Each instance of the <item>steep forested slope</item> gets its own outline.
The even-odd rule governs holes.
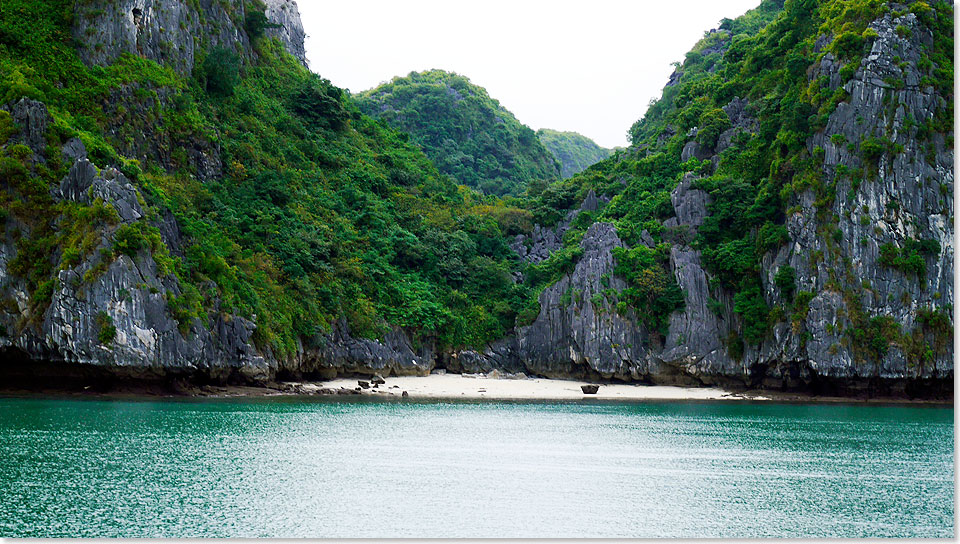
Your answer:
[[[584,170],[591,165],[610,156],[613,150],[600,147],[590,139],[576,132],[562,132],[549,129],[541,129],[537,131],[537,136],[544,145],[561,163],[561,177],[567,178]]]
[[[0,255],[0,346],[15,346],[35,356],[123,365],[208,365],[210,344],[244,344],[252,331],[250,357],[286,361],[304,357],[304,349],[322,345],[335,322],[354,336],[381,337],[398,327],[442,345],[478,344],[505,334],[525,298],[524,288],[511,282],[511,253],[502,234],[529,223],[526,214],[459,188],[400,133],[365,116],[341,90],[308,71],[290,52],[302,54],[302,32],[293,2],[123,3],[19,0],[4,3],[0,31],[0,158],[2,251]]]
[[[521,123],[495,100],[490,98],[485,89],[473,84],[465,77],[438,69],[395,78],[390,82],[359,94],[355,98],[362,111],[410,134],[414,140],[434,162],[439,170],[461,183],[494,195],[517,195],[522,193],[531,182],[556,179],[560,175],[554,156],[542,145],[533,131]]]
[[[539,225],[514,248],[531,263],[527,278],[547,284],[540,296],[541,313],[531,326],[517,329],[518,338],[479,355],[473,365],[500,364],[512,353],[528,368],[551,374],[594,372],[626,379],[722,381],[781,387],[912,387],[913,393],[948,385],[952,375],[953,241],[953,6],[944,2],[887,3],[873,0],[766,0],[758,8],[707,33],[676,69],[661,97],[631,129],[633,146],[579,175],[535,193],[529,206]]]
[[[535,135],[464,78],[440,72],[412,75],[353,98],[303,67],[302,30],[293,2],[43,2],[20,0],[4,3],[0,39],[0,357],[30,376],[45,362],[61,375],[92,368],[141,377],[180,375],[219,380],[382,372],[422,373],[434,368],[677,383],[941,394],[953,385],[953,6],[944,2],[885,3],[878,0],[765,0],[758,8],[707,33],[677,67],[661,97],[631,129],[632,145],[566,180],[558,180],[557,164]],[[484,196],[457,183],[520,196]]]

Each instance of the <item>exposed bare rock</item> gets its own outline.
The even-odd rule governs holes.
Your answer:
[[[241,0],[200,0],[196,2],[181,0],[123,0],[108,4],[78,5],[74,23],[73,33],[80,46],[81,59],[88,64],[107,65],[123,54],[142,56],[172,69],[183,76],[189,76],[202,47],[222,46],[239,49],[248,54],[252,52],[249,39],[243,27],[247,4]],[[265,14],[270,22],[282,26],[267,30],[267,35],[279,38],[293,56],[306,63],[303,42],[305,36],[296,4],[293,0],[268,0]]]
[[[552,228],[535,225],[533,231],[530,235],[517,235],[509,246],[523,259],[534,264],[541,262],[549,257],[551,253],[563,247],[563,237],[578,214],[584,211],[595,212],[601,207],[601,201],[592,189],[587,195],[579,208],[571,210],[562,221]]]
[[[37,325],[20,326],[22,315],[0,313],[0,323],[9,334],[0,336],[0,351],[13,357],[27,357],[49,363],[70,363],[111,372],[115,375],[139,379],[168,379],[175,376],[190,377],[201,375],[220,380],[239,379],[250,381],[266,381],[275,371],[275,364],[271,364],[252,347],[253,323],[245,319],[216,314],[206,326],[197,318],[179,323],[168,308],[167,297],[181,295],[179,283],[174,275],[160,273],[149,251],[143,249],[134,257],[122,255],[108,263],[102,263],[103,256],[96,251],[75,267],[60,271],[49,305]],[[78,159],[60,186],[64,198],[85,202],[98,198],[117,209],[121,222],[139,221],[143,214],[136,191],[120,173],[109,169],[101,173],[85,159]],[[23,301],[17,309],[29,315],[25,285],[8,275],[6,265],[18,250],[9,238],[0,243],[0,282],[11,299]],[[107,231],[100,247],[107,247],[112,233]]]
[[[46,144],[45,134],[52,121],[46,107],[43,103],[27,98],[22,98],[9,108],[12,119],[20,129],[19,134],[13,140],[22,143],[34,150],[35,156],[40,156]]]
[[[399,329],[392,330],[381,340],[352,337],[345,319],[341,319],[334,326],[332,332],[320,339],[319,346],[305,351],[296,371],[306,374],[316,373],[324,377],[332,377],[339,374],[394,375],[427,375],[434,366],[433,350],[428,347],[423,349],[420,353],[415,353],[408,337]]]
[[[609,300],[603,292],[607,289],[618,292],[626,287],[626,282],[612,274],[615,264],[611,249],[624,246],[611,223],[596,223],[589,228],[581,243],[583,254],[572,273],[544,291],[540,297],[540,315],[532,325],[518,330],[518,355],[529,373],[554,377],[598,374],[605,377],[637,378],[647,370],[643,364],[648,348],[649,336],[636,325],[632,315],[621,316],[616,310],[616,300]],[[602,285],[605,280],[609,281],[608,286]]]
[[[696,176],[692,174],[687,174],[671,193],[671,201],[674,207],[677,219],[679,225],[686,225],[692,227],[699,227],[707,215],[707,208],[713,201],[705,191],[691,188]]]
[[[269,21],[280,27],[267,29],[266,34],[271,37],[277,37],[290,53],[306,66],[307,62],[304,45],[305,33],[301,20],[297,4],[295,0],[265,0],[266,7],[265,14]]]
[[[685,162],[691,159],[704,160],[709,158],[714,155],[713,150],[700,144],[694,140],[691,140],[686,143],[681,153],[681,161]]]
[[[66,177],[61,182],[60,189],[64,198],[88,204],[98,199],[113,205],[122,221],[126,223],[132,223],[142,218],[144,214],[138,199],[138,191],[120,172],[113,168],[108,168],[100,172],[91,162],[84,158],[76,160]]]

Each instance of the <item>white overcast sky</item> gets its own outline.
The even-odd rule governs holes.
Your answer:
[[[307,35],[306,52],[312,70],[339,86],[357,93],[409,72],[438,68],[467,76],[533,129],[546,128],[580,132],[606,147],[627,145],[626,129],[644,114],[649,100],[658,97],[672,70],[671,62],[680,61],[706,30],[717,27],[722,17],[735,17],[760,4],[758,0],[551,0],[486,0],[467,3],[450,0],[299,0],[298,4]]]

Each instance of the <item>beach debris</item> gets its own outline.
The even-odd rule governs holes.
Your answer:
[[[378,385],[385,384],[385,381],[383,377],[379,374],[374,374],[370,381],[374,386]]]
[[[431,374],[440,375],[445,375],[447,371],[445,370],[447,369],[443,369],[437,368],[439,369],[434,369],[430,372]]]
[[[599,389],[599,385],[593,384],[583,385],[582,384],[581,389],[584,394],[596,394]]]
[[[389,387],[392,389],[397,389],[400,387],[397,385],[393,385]]]
[[[401,397],[408,397],[409,395],[407,391],[402,391]]]
[[[365,389],[369,389],[370,387],[370,382],[362,380],[358,380],[358,384],[361,388]]]
[[[492,370],[486,374],[486,378],[491,379],[500,379],[504,377],[502,373],[497,369]]]

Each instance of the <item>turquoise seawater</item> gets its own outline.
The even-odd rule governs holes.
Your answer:
[[[152,401],[0,399],[0,536],[11,537],[681,537],[952,537],[954,533],[954,433],[952,408],[854,405],[357,402],[308,402],[297,400]]]

